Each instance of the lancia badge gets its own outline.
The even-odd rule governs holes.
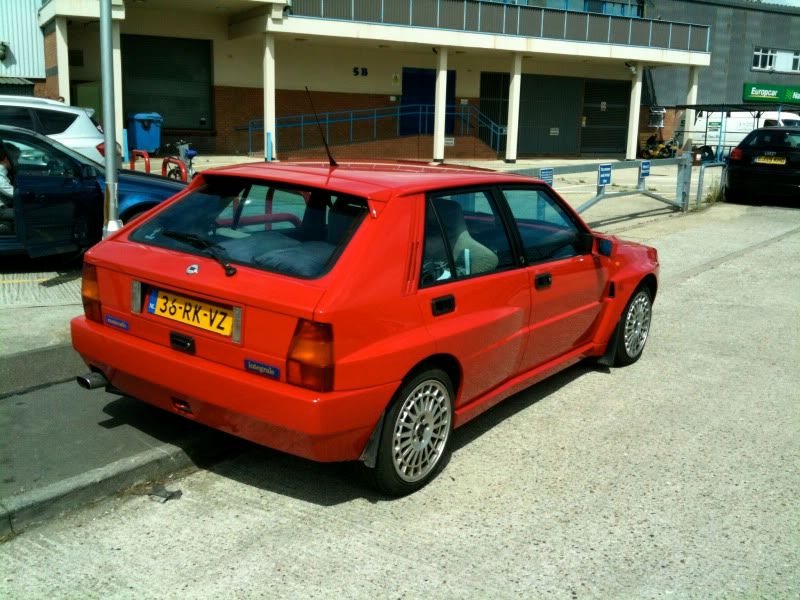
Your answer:
[[[187,266],[186,273],[189,275],[194,275],[198,273],[199,271],[199,265],[195,264],[194,264]]]

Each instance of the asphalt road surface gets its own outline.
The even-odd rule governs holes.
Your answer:
[[[255,447],[232,460],[167,482],[167,490],[181,490],[181,497],[160,503],[135,490],[28,531],[0,546],[0,598],[340,598],[798,598],[800,575],[800,210],[723,205],[629,230],[626,235],[658,246],[663,268],[650,339],[642,360],[630,367],[608,371],[584,363],[510,399],[456,432],[454,456],[441,476],[423,490],[405,499],[387,500],[369,491],[358,465],[321,465]]]

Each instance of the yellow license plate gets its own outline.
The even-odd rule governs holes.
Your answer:
[[[189,298],[176,294],[153,288],[148,295],[147,312],[162,317],[226,336],[231,336],[233,321],[233,309]]]
[[[757,156],[754,162],[762,164],[786,165],[786,158],[777,156]]]

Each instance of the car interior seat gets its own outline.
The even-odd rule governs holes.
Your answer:
[[[468,230],[461,205],[457,202],[451,200],[441,199],[436,201],[436,209],[439,214],[443,224],[455,258],[457,273],[466,275],[489,272],[497,267],[499,260],[497,255],[490,249],[473,238]]]

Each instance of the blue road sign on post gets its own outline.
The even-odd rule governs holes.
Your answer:
[[[650,175],[650,161],[645,160],[641,162],[640,167],[640,177],[646,177]]]
[[[598,186],[602,186],[609,185],[611,182],[612,165],[609,163],[604,163],[598,165]]]
[[[539,168],[539,178],[546,183],[551,186],[553,185],[554,177],[554,168]]]

